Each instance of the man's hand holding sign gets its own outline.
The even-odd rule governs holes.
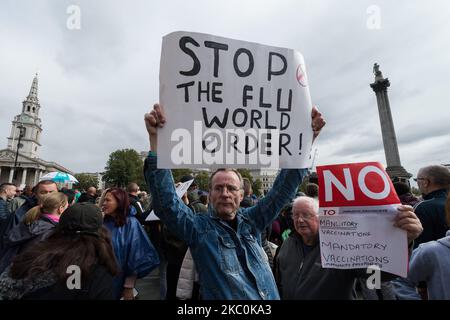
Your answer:
[[[357,163],[353,164],[322,166],[317,167],[320,189],[319,193],[320,211],[320,238],[323,267],[344,269],[363,268],[373,265],[379,266],[382,270],[405,277],[407,272],[408,256],[408,246],[422,231],[421,224],[410,206],[401,205],[389,177],[379,163]]]

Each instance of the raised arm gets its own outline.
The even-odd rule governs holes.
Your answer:
[[[293,199],[296,193],[296,190],[307,173],[307,169],[282,169],[278,175],[271,189],[266,196],[257,203],[257,205],[247,209],[245,213],[257,229],[260,232],[270,224],[277,216],[282,207]]]
[[[159,104],[155,104],[152,111],[145,115],[145,124],[149,137],[150,147],[150,151],[144,165],[144,176],[147,184],[152,195],[152,202],[155,213],[168,228],[173,233],[179,238],[184,240],[189,244],[195,236],[194,222],[195,216],[191,209],[184,204],[176,194],[173,178],[170,170],[166,169],[157,169],[157,158],[156,154],[157,148],[157,140],[158,128],[162,128],[166,121],[164,110]]]
[[[278,175],[273,186],[265,198],[259,201],[257,205],[247,210],[246,214],[253,222],[256,228],[261,231],[269,225],[276,217],[283,206],[294,198],[298,187],[307,173],[307,169],[283,169]],[[311,114],[312,119],[313,143],[326,123],[321,114],[316,107],[313,107]]]

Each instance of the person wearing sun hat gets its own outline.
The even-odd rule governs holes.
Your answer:
[[[112,288],[114,276],[118,274],[118,267],[114,253],[109,232],[103,225],[102,213],[98,207],[89,203],[80,203],[70,207],[62,214],[56,229],[46,240],[28,249],[16,257],[11,265],[0,277],[0,298],[7,300],[26,299],[37,300],[74,300],[113,299]]]

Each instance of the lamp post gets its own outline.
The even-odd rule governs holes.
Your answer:
[[[19,151],[19,149],[21,146],[21,139],[24,137],[25,133],[25,127],[21,124],[17,127],[20,131],[19,133],[19,137],[17,146],[16,151],[16,155],[14,165],[15,175],[17,178],[17,163]]]

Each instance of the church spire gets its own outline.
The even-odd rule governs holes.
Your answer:
[[[26,100],[38,103],[38,75],[37,72],[33,80],[32,85],[30,89],[29,95],[28,95]]]
[[[15,116],[12,123],[11,134],[8,138],[8,148],[12,150],[17,150],[17,142],[19,137],[19,133],[23,131],[23,135],[21,142],[20,154],[33,158],[39,158],[40,137],[42,131],[41,120],[39,117],[40,104],[38,100],[38,75],[36,74],[33,80],[28,96],[22,103],[23,106],[21,114]],[[24,129],[19,131],[19,127],[24,127]]]

